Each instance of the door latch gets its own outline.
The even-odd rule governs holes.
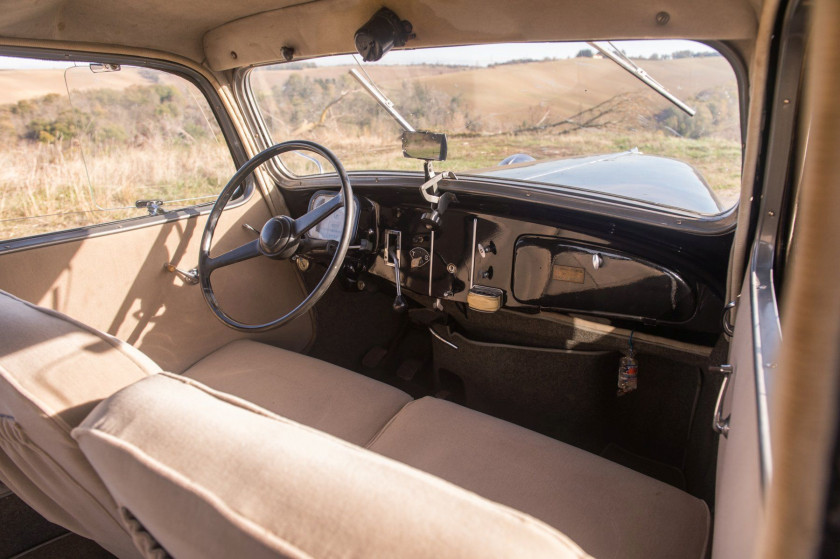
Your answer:
[[[724,308],[722,315],[722,327],[725,335],[730,339],[734,336],[734,325],[731,321],[732,316],[737,306],[737,301],[729,301]]]
[[[164,202],[161,200],[147,200],[138,200],[134,203],[136,208],[146,208],[150,216],[162,215],[165,211],[163,207]]]

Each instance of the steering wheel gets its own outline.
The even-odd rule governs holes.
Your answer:
[[[324,294],[336,277],[350,245],[355,212],[352,188],[343,165],[330,150],[316,143],[307,141],[289,141],[274,145],[254,156],[236,172],[221,192],[207,220],[200,246],[198,264],[198,276],[204,298],[214,315],[226,325],[236,330],[248,332],[260,332],[279,327],[288,323],[309,310]],[[327,202],[296,219],[284,215],[271,217],[262,227],[259,238],[214,258],[210,256],[210,248],[214,232],[222,211],[236,190],[255,169],[271,158],[287,152],[300,150],[313,152],[321,156],[331,163],[336,170],[341,184],[341,192]],[[233,319],[221,309],[212,288],[211,275],[215,270],[260,256],[281,260],[289,258],[318,244],[316,240],[304,239],[304,234],[342,207],[346,208],[341,237],[330,264],[321,280],[302,302],[286,314],[274,320],[261,324],[246,324]]]

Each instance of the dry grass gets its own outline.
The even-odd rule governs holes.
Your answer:
[[[526,153],[539,160],[611,153],[637,148],[643,153],[673,158],[690,164],[700,172],[726,208],[736,204],[740,190],[740,144],[736,141],[718,138],[686,139],[655,132],[621,134],[599,130],[582,130],[572,134],[548,136],[544,134],[507,134],[487,136],[457,136],[449,138],[448,160],[435,166],[440,170],[451,170],[457,173],[494,167],[504,158],[515,153]],[[403,158],[396,132],[393,138],[369,137],[349,137],[324,130],[317,134],[316,140],[328,146],[337,154],[348,170],[381,169],[406,170],[420,170],[420,162]],[[305,173],[315,172],[313,167],[302,160],[289,161],[295,171]]]
[[[145,211],[134,208],[135,200],[152,197],[173,200],[216,195],[234,171],[228,150],[224,145],[206,142],[189,145],[148,145],[103,151],[88,157],[87,171],[78,145],[62,148],[59,144],[25,143],[0,151],[0,238],[13,238],[145,215]],[[439,169],[460,172],[492,167],[512,153],[526,152],[540,160],[616,152],[637,147],[643,152],[679,159],[697,168],[727,208],[736,202],[740,184],[740,148],[737,142],[712,138],[689,140],[656,133],[625,135],[596,131],[581,131],[572,134],[547,137],[543,134],[450,137],[449,160],[438,165]],[[420,170],[420,162],[402,157],[397,137],[349,137],[324,131],[316,139],[333,150],[349,170],[375,169]],[[315,173],[314,167],[304,159],[286,155],[287,164],[298,173]],[[166,205],[170,209],[208,201],[213,198],[201,198],[197,200]]]
[[[216,195],[235,170],[226,146],[214,143],[198,143],[178,146],[150,144],[129,149],[124,148],[87,155],[87,170],[78,145],[62,148],[60,144],[23,143],[0,151],[0,238],[12,238],[106,222],[144,215],[145,211],[134,208],[135,200],[146,198],[159,198],[168,200]],[[170,209],[207,201],[212,198],[167,205]]]
[[[737,95],[732,69],[722,57],[645,61],[645,66],[664,82],[678,86],[678,94],[698,109],[695,119],[681,120],[682,115],[669,115],[671,104],[607,60],[581,58],[511,64],[493,67],[448,67],[445,72],[435,72],[436,67],[371,67],[376,82],[415,126],[447,132],[449,140],[449,160],[436,168],[461,172],[494,167],[509,154],[524,153],[543,160],[620,152],[635,148],[646,154],[668,157],[689,163],[702,175],[726,208],[737,202],[741,175]],[[331,147],[349,170],[389,169],[419,170],[419,163],[402,157],[397,126],[378,109],[372,112],[360,101],[369,99],[362,92],[352,93],[357,86],[340,81],[350,67],[336,66],[295,71],[255,70],[252,79],[256,91],[264,93],[259,105],[273,116],[268,123],[275,138],[304,137]],[[302,175],[319,172],[301,157],[287,156],[287,167]],[[294,74],[309,83],[285,89],[280,96],[270,86],[282,86]],[[426,101],[417,105],[418,90],[405,84],[419,87]],[[336,80],[334,91],[324,81]],[[292,116],[301,123],[291,126]],[[306,107],[309,112],[296,110],[298,106]]]

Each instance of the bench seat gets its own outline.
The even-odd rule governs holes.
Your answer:
[[[118,504],[125,523],[142,549],[161,547],[175,557],[512,557],[704,557],[710,517],[704,503],[680,491],[575,448],[448,402],[425,398],[403,407],[365,449],[184,377],[162,373],[137,382],[102,402],[72,434]]]
[[[701,558],[705,556],[711,516],[704,502],[676,488],[585,451],[515,425],[446,401],[426,397],[405,406],[367,448],[439,477],[491,500],[528,513],[567,535],[587,552],[596,557],[667,559],[680,557]]]

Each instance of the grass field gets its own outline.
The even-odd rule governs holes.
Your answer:
[[[208,142],[174,149],[151,145],[131,150],[129,158],[123,150],[101,154],[87,166],[78,148],[63,148],[59,145],[38,144],[34,146],[0,151],[0,238],[13,238],[145,215],[146,211],[134,208],[137,198],[161,198],[165,200],[196,199],[167,205],[171,209],[211,201],[219,192],[235,170],[226,146]]]
[[[644,68],[699,110],[694,120],[675,113],[668,118],[670,103],[606,59],[580,58],[526,62],[489,67],[373,66],[366,71],[414,126],[447,132],[449,145],[448,160],[436,167],[459,172],[492,167],[511,154],[525,153],[539,160],[611,153],[637,148],[643,153],[673,158],[689,163],[699,171],[726,208],[736,203],[740,187],[741,161],[737,90],[732,69],[722,57],[643,61]],[[356,93],[346,75],[351,66],[331,66],[288,71],[267,67],[254,72],[251,78],[254,90],[261,93],[260,108],[273,116],[267,121],[275,139],[298,135],[325,144],[338,154],[348,169],[419,169],[419,163],[401,157],[398,128],[387,118],[354,128],[345,124],[361,111],[382,110],[360,103],[369,100],[363,92]],[[421,87],[429,100],[417,115],[412,109],[411,88],[406,83]],[[286,108],[299,100],[305,106],[328,106],[330,98],[336,102],[325,111],[291,112]],[[302,160],[293,159],[292,168],[308,169]],[[589,122],[580,129],[562,122]],[[289,125],[290,116],[298,117],[297,125]],[[456,110],[448,100],[459,100]]]
[[[178,87],[171,76],[151,76],[149,70],[124,68],[119,73],[93,74],[86,66],[68,70],[0,70],[0,238],[12,238],[143,215],[134,205],[141,197],[168,200],[171,208],[212,200],[234,171],[227,148],[219,140],[218,129],[207,120],[208,110],[193,104],[204,100]],[[685,125],[685,121],[661,117],[670,105],[605,59],[575,59],[509,64],[487,68],[448,66],[369,67],[370,76],[402,108],[411,122],[435,126],[449,135],[449,160],[435,167],[462,173],[493,167],[513,153],[526,153],[540,160],[619,152],[637,147],[643,153],[675,158],[695,166],[727,208],[737,201],[740,179],[740,146],[731,70],[721,57],[645,62],[646,69],[664,82],[680,83],[679,96],[710,107],[702,134],[680,136],[671,126]],[[334,151],[349,170],[387,169],[420,171],[420,162],[402,158],[398,129],[347,75],[347,65],[293,70],[264,69],[253,73],[253,87],[262,94],[275,140],[300,138],[316,140]],[[290,155],[290,168],[307,171],[307,161]],[[67,87],[76,92],[76,101],[67,104]],[[580,127],[561,123],[591,120],[591,125]],[[292,80],[298,86],[298,98],[288,92]]]
[[[554,136],[548,139],[542,134],[504,134],[485,136],[449,136],[447,161],[436,164],[435,169],[461,173],[495,167],[504,158],[515,153],[525,152],[537,159],[553,159],[620,152],[636,148],[643,153],[673,158],[690,164],[700,172],[725,207],[736,204],[740,190],[740,144],[736,141],[718,138],[691,140],[676,137],[659,132],[651,132],[621,135],[606,131],[584,130],[571,134]],[[316,135],[314,139],[330,147],[348,169],[369,169],[419,170],[423,167],[419,161],[404,158],[397,140],[386,141],[377,136],[349,138],[345,136],[327,133]],[[315,173],[315,169],[301,160],[287,157],[288,166],[301,174]]]

